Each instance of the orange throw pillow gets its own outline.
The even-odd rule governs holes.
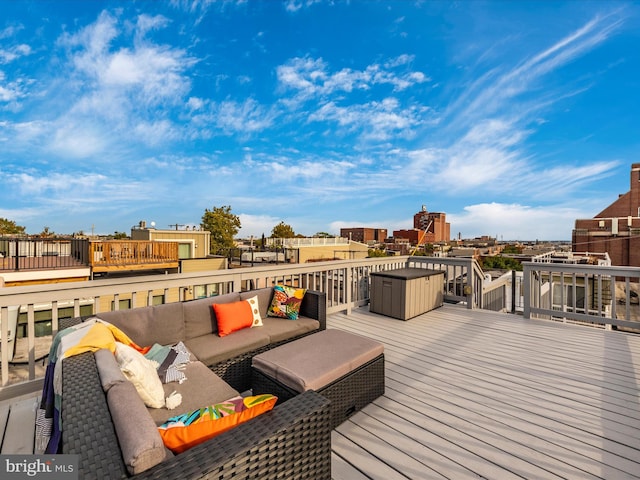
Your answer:
[[[216,316],[218,327],[218,334],[221,338],[235,331],[250,327],[253,325],[253,313],[251,307],[247,301],[239,301],[237,302],[218,304],[213,304],[213,308]]]
[[[242,397],[235,397],[226,401],[180,415],[171,418],[157,429],[166,447],[176,453],[180,453],[196,445],[227,431],[236,426],[272,409],[277,401],[277,397],[269,394],[263,394],[258,396]]]

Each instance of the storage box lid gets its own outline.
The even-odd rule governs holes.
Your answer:
[[[393,278],[404,279],[412,279],[431,276],[444,273],[444,271],[440,270],[417,268],[403,268],[399,269],[376,272],[372,272],[370,276],[377,276]]]

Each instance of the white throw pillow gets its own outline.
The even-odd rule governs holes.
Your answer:
[[[259,327],[263,326],[263,322],[260,314],[258,300],[258,296],[254,296],[244,300],[249,303],[252,311],[252,323],[251,327]]]
[[[156,368],[156,363],[151,361],[146,358],[134,348],[116,341],[116,360],[125,377],[132,382],[143,401],[148,407],[155,408],[161,408],[165,406],[164,390]]]

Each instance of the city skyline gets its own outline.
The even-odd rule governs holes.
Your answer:
[[[262,1],[50,2],[4,2],[0,31],[0,174],[5,187],[0,194],[0,215],[37,234],[46,226],[56,233],[126,231],[142,219],[164,229],[175,223],[198,225],[206,208],[229,205],[242,222],[240,237],[267,235],[282,220],[300,234],[337,233],[343,227],[411,228],[413,215],[424,204],[429,211],[446,213],[453,239],[493,235],[499,240],[569,240],[575,219],[592,217],[629,189],[629,165],[639,161],[640,61],[640,9],[636,2],[528,2]]]

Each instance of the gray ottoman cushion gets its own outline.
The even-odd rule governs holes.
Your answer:
[[[347,374],[384,353],[384,348],[382,344],[362,336],[338,330],[329,329],[305,337],[260,354],[252,358],[252,365],[266,375],[289,387],[298,392],[309,390],[319,390],[334,381]]]

